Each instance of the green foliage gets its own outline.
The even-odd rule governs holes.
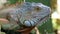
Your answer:
[[[49,20],[42,25],[38,27],[38,28],[40,32],[40,33],[44,34],[48,34],[46,33],[51,34],[53,33],[52,23],[51,20],[51,17]]]
[[[24,0],[18,0],[18,2],[22,2]]]
[[[18,0],[8,0],[8,3],[11,4],[15,4]]]
[[[18,2],[22,2],[24,0],[8,0],[8,4],[14,4]]]
[[[39,2],[45,4],[45,5],[50,6],[50,1],[52,0],[26,0],[26,2],[37,2],[38,3]]]
[[[36,0],[38,1],[34,0],[26,0],[26,2],[39,2],[44,4],[48,6],[50,6],[50,0]],[[7,3],[11,4],[15,4],[17,2],[21,2],[25,0],[8,0],[9,2]]]

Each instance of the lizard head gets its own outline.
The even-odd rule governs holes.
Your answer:
[[[20,22],[20,26],[21,24],[28,27],[35,26],[37,23],[38,25],[40,21],[40,25],[43,21],[44,23],[50,16],[50,7],[47,6],[42,4],[43,3],[32,3],[26,2],[28,3],[24,3],[21,7],[19,7],[16,9],[14,9],[16,10],[11,13],[10,11],[11,14],[9,14],[14,16],[10,18],[13,18],[11,19],[18,20]],[[17,15],[18,15],[18,16],[17,17]]]
[[[47,20],[50,16],[50,7],[47,6],[42,4],[43,3],[23,3],[25,4],[19,7],[17,6],[13,8],[8,8],[4,10],[2,10],[7,12],[4,12],[5,14],[8,13],[8,14],[4,16],[10,16],[6,18],[9,18],[11,22],[15,23],[17,22],[15,21],[19,22],[16,24],[19,24],[21,27],[21,25],[25,27],[31,27],[35,26],[39,24],[41,24]],[[2,12],[0,12],[2,13],[4,13]],[[14,21],[15,22],[13,22],[13,21]]]

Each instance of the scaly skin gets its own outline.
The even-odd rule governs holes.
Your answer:
[[[20,6],[13,7],[12,8],[10,7],[11,8],[3,9],[3,10],[1,10],[1,12],[0,12],[0,17],[1,15],[5,15],[3,17],[6,17],[13,24],[15,25],[17,24],[20,25],[21,28],[23,26],[22,30],[19,30],[20,32],[27,32],[27,31],[30,32],[36,25],[40,23],[40,24],[45,21],[49,18],[49,15],[50,15],[50,8],[40,3],[29,3],[29,2],[27,2],[23,4]],[[12,28],[13,29],[12,27],[11,28],[10,27],[8,29],[11,29]],[[29,28],[29,27],[31,27]],[[7,17],[6,16],[7,16]],[[13,23],[12,22],[13,22]],[[15,23],[15,24],[14,23]],[[24,29],[25,28],[25,29]]]

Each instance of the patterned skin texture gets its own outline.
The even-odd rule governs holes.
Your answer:
[[[50,15],[50,8],[48,6],[46,6],[41,3],[29,3],[29,2],[27,2],[23,4],[15,7],[11,7],[6,9],[3,9],[3,10],[2,9],[0,15],[4,15],[2,16],[3,18],[6,17],[11,22],[7,24],[12,24],[8,26],[4,24],[4,25],[2,25],[3,28],[6,27],[5,29],[13,29],[17,27],[20,27],[17,29],[22,28],[22,25],[23,27],[33,27],[33,26],[36,26],[37,24],[40,24],[45,21],[49,18],[49,15]],[[5,26],[4,25],[5,25]],[[7,26],[7,27],[6,27]],[[13,27],[12,27],[13,26]]]

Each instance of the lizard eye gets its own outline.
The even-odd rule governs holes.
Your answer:
[[[37,6],[36,6],[34,10],[38,11],[37,12],[41,10],[41,8]]]

